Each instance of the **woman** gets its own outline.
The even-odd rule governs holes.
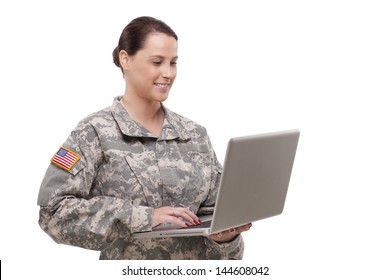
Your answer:
[[[240,233],[250,228],[250,224],[206,237],[159,238],[153,239],[136,239],[131,236],[135,232],[149,231],[161,223],[172,223],[185,227],[201,223],[197,216],[213,212],[221,170],[204,127],[165,108],[162,104],[167,98],[176,76],[177,46],[177,37],[173,30],[163,22],[150,17],[141,17],[135,19],[126,26],[113,53],[114,62],[122,71],[126,82],[125,95],[114,99],[112,106],[95,113],[82,120],[54,156],[43,180],[39,194],[40,215],[39,224],[56,242],[101,251],[100,259],[242,259],[244,245]]]

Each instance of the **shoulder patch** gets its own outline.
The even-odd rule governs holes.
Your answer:
[[[68,149],[63,146],[61,146],[61,147],[51,160],[51,162],[52,162],[58,166],[68,171],[75,165],[78,160],[79,162],[80,157],[79,155]]]

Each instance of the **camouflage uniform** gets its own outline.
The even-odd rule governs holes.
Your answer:
[[[217,160],[205,128],[165,108],[165,118],[161,135],[159,139],[136,122],[132,120],[120,101],[120,97],[116,97],[112,106],[91,115],[81,121],[62,146],[81,156],[70,170],[66,170],[51,163],[47,171],[41,186],[38,198],[40,209],[39,223],[42,229],[53,238],[56,242],[101,251],[100,259],[242,259],[244,246],[241,234],[231,242],[219,244],[206,237],[191,237],[144,239],[134,239],[132,233],[152,230],[151,226],[153,209],[164,206],[187,207],[198,215],[211,213],[215,202],[218,183],[221,172],[221,166]]]

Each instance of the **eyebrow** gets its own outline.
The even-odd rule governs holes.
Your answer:
[[[156,58],[165,59],[165,57],[160,55],[153,55],[149,57],[152,58]],[[178,59],[178,56],[176,56],[171,59],[173,60]]]

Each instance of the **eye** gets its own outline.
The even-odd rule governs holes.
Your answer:
[[[162,62],[160,61],[153,61],[152,63],[155,65],[161,65]]]
[[[177,61],[173,61],[172,60],[171,65],[177,65]]]

